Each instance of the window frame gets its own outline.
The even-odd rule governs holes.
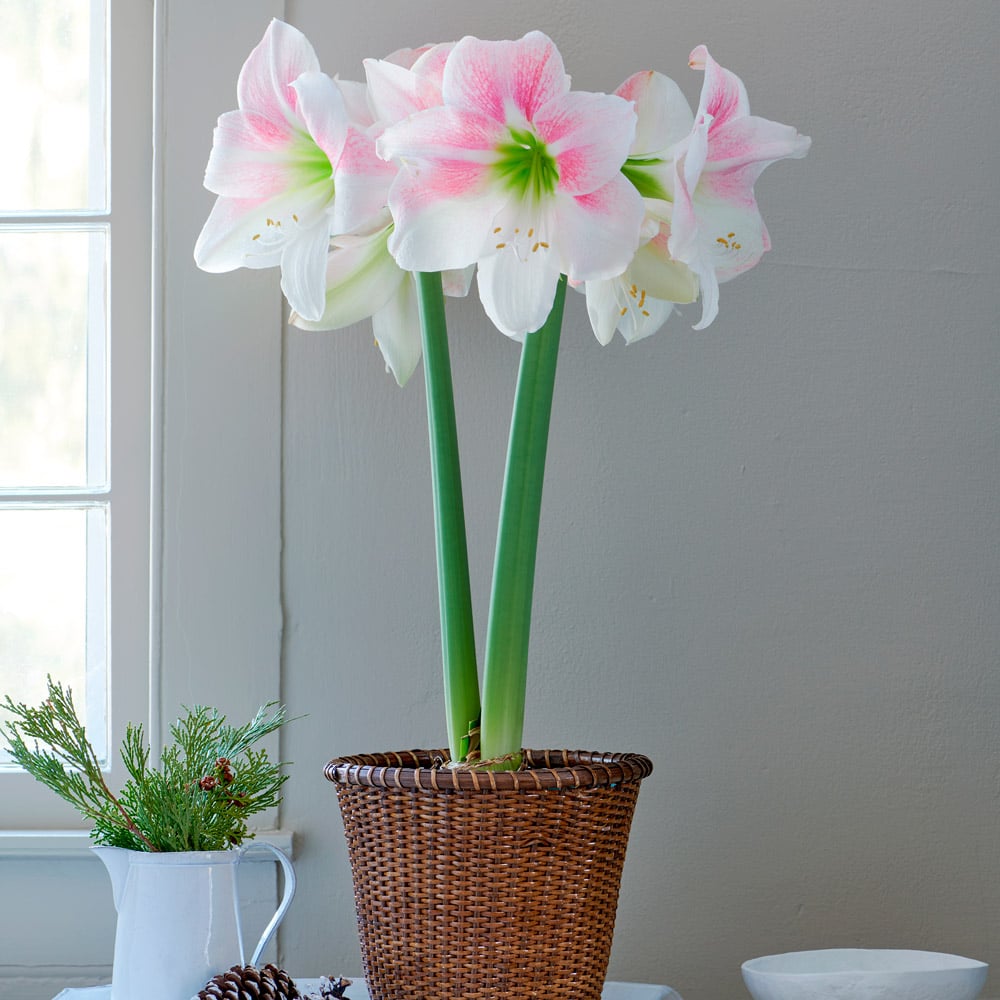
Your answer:
[[[105,475],[107,486],[8,493],[1,502],[5,506],[107,506],[106,562],[109,782],[120,783],[121,763],[114,758],[127,721],[149,723],[151,435],[153,144],[154,74],[148,70],[153,50],[154,4],[108,0],[105,28],[107,91],[105,112],[107,196],[104,212],[22,213],[1,217],[4,224],[108,225],[107,274],[91,278],[105,283],[107,295],[106,337],[87,348],[106,352],[104,399],[109,416]],[[85,830],[90,823],[29,775],[3,769],[0,773],[0,830],[18,831],[21,845],[25,830]]]

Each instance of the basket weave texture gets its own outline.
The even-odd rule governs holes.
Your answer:
[[[493,772],[446,768],[447,751],[419,751],[341,757],[328,763],[324,773],[336,786],[352,866],[361,949],[371,1000],[599,1000],[609,960],[623,861],[640,781],[653,770],[648,758],[635,754],[525,750],[521,771]]]

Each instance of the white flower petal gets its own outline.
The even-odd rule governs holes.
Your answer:
[[[472,194],[454,195],[452,177],[432,167],[421,169],[403,167],[389,194],[389,205],[396,225],[389,242],[389,249],[400,266],[410,271],[440,271],[465,268],[475,263],[486,251],[494,220],[503,203],[501,194],[488,190],[484,195],[471,184]]]
[[[409,275],[397,266],[386,248],[387,230],[372,237],[352,239],[347,245],[337,245],[327,256],[325,306],[322,316],[315,320],[307,320],[297,313],[292,313],[291,322],[297,327],[310,330],[327,330],[347,327],[371,316],[386,305]]]
[[[554,200],[555,210],[551,230],[557,245],[561,269],[571,280],[584,281],[608,278],[622,274],[630,263],[639,243],[645,212],[642,198],[625,177],[620,174],[607,184],[587,195],[575,198],[557,194]]]
[[[619,321],[618,328],[627,344],[631,344],[654,334],[662,327],[675,308],[673,303],[647,297],[643,307],[639,309],[630,309]]]
[[[616,288],[619,278],[585,282],[584,286],[588,314],[595,337],[602,346],[607,346],[613,338],[618,322],[620,308],[617,301]]]
[[[329,222],[324,218],[310,229],[300,231],[296,239],[287,242],[281,258],[281,288],[291,307],[306,320],[318,320],[324,313],[326,285],[325,281],[326,263],[330,237]]]
[[[476,269],[474,264],[462,269],[455,269],[442,271],[442,283],[444,294],[450,297],[464,297],[468,294]]]
[[[653,157],[663,155],[665,151],[688,135],[693,125],[693,116],[687,101],[676,82],[662,74],[654,71],[645,71],[634,74],[614,92],[627,100],[634,101],[638,120],[636,135],[629,155],[639,157]]]
[[[636,253],[628,272],[631,281],[653,298],[675,303],[685,303],[692,302],[697,298],[699,289],[697,278],[686,264],[672,259],[662,252],[659,243],[648,243],[641,247]]]
[[[413,373],[421,357],[422,349],[420,322],[415,283],[412,277],[407,275],[405,280],[400,283],[396,292],[383,307],[373,315],[372,320],[374,334],[387,366],[401,387],[405,385]]]
[[[531,254],[526,260],[521,258],[512,246],[504,252],[497,253],[480,261],[477,278],[480,298],[488,317],[500,331],[518,341],[522,341],[525,335],[541,327],[549,315],[560,273],[559,267],[550,253]]]

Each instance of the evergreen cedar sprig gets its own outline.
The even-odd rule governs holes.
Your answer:
[[[271,763],[265,750],[252,749],[257,742],[287,721],[284,709],[268,702],[245,726],[233,727],[216,710],[196,705],[170,727],[174,743],[164,749],[159,769],[151,768],[141,726],[128,726],[120,754],[129,779],[116,797],[107,785],[99,761],[75,709],[71,691],[49,677],[47,698],[38,708],[14,702],[7,695],[3,706],[14,719],[0,728],[15,762],[93,821],[92,838],[96,844],[145,851],[194,851],[227,849],[253,837],[247,823],[248,818],[281,802],[280,790],[288,776],[281,773],[282,763]]]

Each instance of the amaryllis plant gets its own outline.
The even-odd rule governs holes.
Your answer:
[[[220,116],[204,183],[218,198],[196,245],[195,260],[207,272],[278,266],[293,325],[308,330],[340,329],[370,317],[387,368],[403,386],[422,357],[427,387],[448,737],[452,762],[500,768],[516,767],[520,759],[533,583],[548,428],[566,287],[584,293],[591,327],[603,345],[618,331],[628,343],[656,333],[678,305],[703,299],[699,330],[717,315],[719,285],[756,265],[771,244],[754,196],[754,183],[769,162],[805,156],[811,142],[793,128],[751,115],[744,84],[700,46],[691,53],[690,66],[704,74],[700,102],[693,115],[677,84],[656,71],[637,72],[611,94],[575,91],[554,42],[536,30],[515,41],[485,41],[472,37],[365,60],[365,84],[325,76],[310,44],[296,28],[273,20],[237,80],[238,109]],[[501,332],[523,344],[508,449],[480,690],[473,624],[457,438],[443,295],[466,295],[474,277],[485,313]]]

